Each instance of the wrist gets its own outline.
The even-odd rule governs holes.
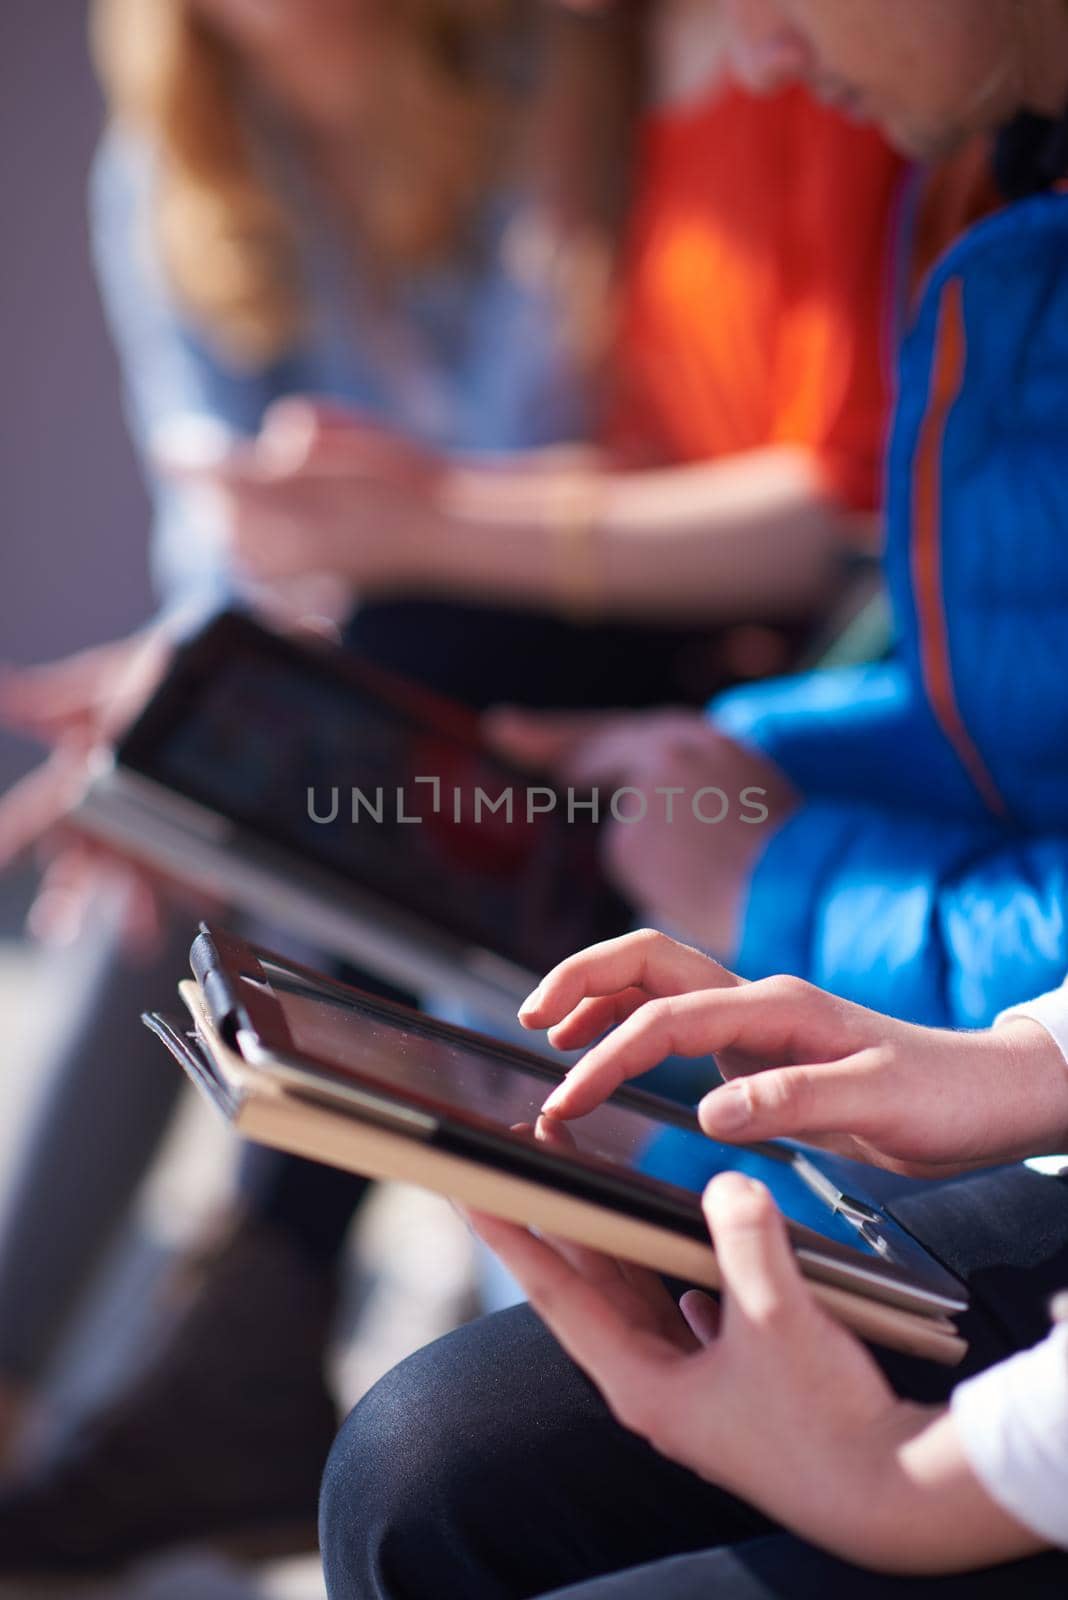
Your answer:
[[[1022,1156],[1058,1153],[1068,1149],[1068,1062],[1058,1041],[1041,1022],[1015,1011],[999,1020],[987,1037],[999,1056],[1006,1090],[1004,1113],[1011,1104],[1023,1119],[1017,1147],[1012,1153]]]
[[[913,1576],[967,1572],[1031,1554],[1042,1548],[1042,1540],[1018,1522],[993,1499],[968,1462],[952,1413],[946,1408],[931,1408],[901,1403],[894,1443],[876,1487],[881,1509],[865,1562],[882,1570]]]
[[[918,1440],[946,1414],[942,1408],[895,1400],[882,1417],[837,1444],[836,1492],[828,1498],[822,1513],[823,1532],[809,1527],[798,1530],[844,1560],[869,1569],[903,1574],[924,1571],[926,1532],[920,1542],[912,1536],[917,1525],[926,1523],[927,1511],[922,1484],[912,1467],[910,1453]]]
[[[396,588],[406,590],[437,586],[447,577],[455,525],[442,501],[439,492],[435,490],[413,498],[402,514],[392,519],[388,537],[383,543],[381,560],[375,588],[386,591]]]
[[[438,536],[447,573],[475,587],[482,586],[582,621],[603,610],[603,578],[599,532],[601,473],[590,467],[527,473],[459,467],[441,481],[436,508],[446,530]]]

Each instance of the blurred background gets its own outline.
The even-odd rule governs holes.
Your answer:
[[[137,1019],[172,1000],[204,898],[63,841],[54,823],[84,784],[87,750],[112,737],[166,668],[173,625],[235,598],[290,626],[331,613],[348,651],[467,705],[635,713],[649,766],[664,781],[680,714],[710,761],[721,753],[704,711],[715,692],[812,663],[871,602],[888,385],[882,271],[905,167],[881,140],[774,78],[760,95],[733,79],[723,20],[710,0],[641,0],[582,14],[539,0],[191,0],[6,1],[0,12],[3,129],[0,450],[0,866],[0,1004],[0,1572],[12,1570],[11,1543],[36,1572],[71,1554],[127,1563],[125,1576],[33,1591],[106,1600],[323,1600],[317,1558],[238,1563],[193,1549],[145,1562],[143,1552],[242,1531],[265,1545],[289,1516],[289,1552],[314,1550],[317,1485],[340,1415],[403,1355],[512,1293],[444,1202],[240,1145],[191,1092],[174,1107],[181,1075]],[[224,740],[231,773],[254,788],[258,746],[303,772],[272,701],[267,735]],[[88,45],[90,13],[112,115],[89,206],[90,174],[106,116]],[[252,936],[285,950],[285,915]],[[456,996],[410,997],[454,1016]],[[805,184],[783,185],[784,159],[805,168]],[[879,608],[861,654],[883,648]],[[163,610],[149,641],[126,637]],[[296,955],[329,967],[329,948]]]
[[[0,662],[45,663],[79,648],[122,636],[149,616],[153,605],[146,562],[149,504],[125,427],[116,358],[105,327],[91,265],[86,196],[90,165],[103,120],[103,105],[87,51],[88,7],[76,0],[45,7],[36,0],[6,0],[0,11],[0,134],[5,154],[0,170],[0,215],[4,216],[0,340],[4,358],[0,412]],[[49,1428],[60,1434],[115,1384],[133,1358],[147,1298],[170,1254],[204,1222],[227,1182],[232,1142],[206,1109],[189,1099],[131,1218],[120,1228],[97,1283],[51,1364]],[[426,1324],[422,1288],[438,1285],[442,1316],[467,1293],[470,1276],[466,1234],[445,1206],[410,1190],[384,1196],[361,1228],[361,1298],[376,1302],[364,1320],[359,1359],[345,1344],[357,1307],[342,1319],[336,1361],[339,1390],[351,1401],[377,1373],[440,1330],[433,1309]],[[0,1215],[15,1147],[33,1103],[36,1069],[62,1048],[64,1031],[96,978],[88,945],[42,951],[25,937],[24,922],[37,874],[28,864],[0,874],[0,1013],[5,1021],[0,1071]],[[179,1552],[119,1579],[34,1585],[33,1594],[63,1600],[84,1594],[106,1600],[320,1600],[323,1590],[315,1557],[251,1567],[195,1552]],[[40,747],[0,727],[0,794],[40,760]],[[20,1581],[0,1594],[23,1600],[30,1591]],[[409,1297],[416,1278],[421,1286],[417,1305]],[[161,1053],[160,1072],[173,1070]]]
[[[0,187],[4,221],[3,282],[0,325],[4,362],[0,463],[4,530],[0,595],[4,659],[22,662],[50,660],[77,646],[116,637],[145,618],[150,602],[145,552],[148,506],[123,423],[116,362],[105,329],[90,263],[85,197],[90,164],[102,119],[102,105],[86,49],[87,7],[77,1],[46,9],[30,0],[9,0],[0,13],[4,84],[0,118],[5,144]],[[0,785],[33,763],[34,752],[0,729]],[[5,927],[11,927],[10,889],[5,882]]]

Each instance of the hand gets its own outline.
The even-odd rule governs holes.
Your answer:
[[[6,667],[0,674],[0,723],[12,730],[52,745],[77,743],[84,747],[114,735],[136,714],[164,672],[171,650],[171,641],[161,626],[154,624],[123,639],[81,651],[60,661],[29,668]]]
[[[439,533],[434,491],[443,466],[428,452],[336,406],[289,399],[271,408],[255,441],[214,442],[208,450],[186,445],[184,434],[159,440],[154,451],[159,468],[172,478],[212,490],[221,509],[223,535],[237,570],[258,582],[277,583],[314,574],[339,577],[364,592],[383,591],[418,576],[420,547]]]
[[[646,1271],[482,1215],[472,1218],[477,1230],[523,1285],[534,1308],[600,1390],[617,1420],[671,1459],[739,1496],[800,1536],[856,1563],[904,1574],[961,1570],[1032,1552],[1039,1543],[995,1505],[969,1469],[945,1413],[900,1402],[865,1348],[821,1310],[801,1277],[781,1218],[764,1187],[736,1174],[725,1174],[709,1185],[703,1206],[725,1286],[721,1311],[701,1292],[685,1295],[677,1312],[661,1280]]]
[[[173,645],[162,625],[154,624],[128,638],[81,652],[65,660],[39,667],[6,670],[0,680],[0,720],[10,728],[54,746],[49,758],[8,790],[0,801],[0,872],[34,846],[52,841],[53,852],[28,917],[31,933],[50,942],[69,942],[83,927],[87,906],[99,885],[103,851],[86,843],[62,838],[58,830],[86,784],[89,754],[96,744],[113,739],[141,708],[165,670]],[[125,869],[130,944],[146,950],[158,929],[159,921],[153,882],[146,874]]]
[[[714,1052],[728,1084],[706,1095],[698,1110],[703,1131],[717,1140],[740,1143],[790,1136],[908,1176],[935,1177],[1065,1149],[1068,1144],[1068,1069],[1057,1045],[1041,1025],[1022,1019],[979,1034],[934,1030],[900,1022],[828,994],[796,978],[778,977],[747,984],[709,959],[657,933],[645,931],[593,947],[564,961],[547,976],[519,1012],[524,1027],[550,1027],[550,1041],[561,1050],[580,1049],[615,1028],[589,1050],[546,1104],[554,1117],[583,1116],[623,1082],[648,1070],[668,1055],[701,1056]]]
[[[114,738],[134,716],[162,676],[171,653],[171,640],[161,625],[155,624],[127,638],[90,649],[55,663],[29,668],[7,668],[0,677],[0,724],[53,746],[51,758],[6,792],[0,804],[0,871],[49,832],[68,810],[86,779],[88,754],[96,744]]]
[[[611,795],[603,791],[636,790],[619,798],[620,819],[605,822],[606,869],[623,894],[651,920],[662,922],[725,957],[737,947],[746,887],[761,853],[797,804],[793,790],[774,766],[723,736],[703,715],[684,711],[538,716],[509,711],[495,713],[486,721],[489,738],[504,755],[521,764],[547,770],[571,785],[602,790],[602,812],[608,811]]]

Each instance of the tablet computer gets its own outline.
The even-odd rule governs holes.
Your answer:
[[[703,1186],[720,1169],[742,1170],[766,1183],[785,1215],[802,1269],[834,1311],[867,1337],[945,1361],[957,1361],[965,1349],[949,1320],[968,1304],[961,1286],[863,1190],[864,1167],[848,1163],[854,1181],[842,1188],[840,1163],[826,1165],[821,1152],[787,1142],[740,1147],[717,1144],[702,1134],[693,1111],[627,1086],[590,1114],[563,1124],[541,1116],[541,1105],[564,1071],[539,1055],[436,1020],[319,975],[221,932],[204,929],[191,950],[196,983],[184,987],[194,1027],[159,1015],[146,1018],[220,1110],[251,1138],[371,1176],[419,1183],[468,1204],[560,1233],[694,1282],[717,1285],[715,1265],[700,1204]]]
[[[579,795],[560,793],[550,781],[510,768],[485,746],[473,713],[367,665],[331,643],[282,637],[238,612],[221,614],[178,652],[170,671],[137,721],[96,773],[72,818],[74,825],[165,872],[410,992],[442,989],[511,1027],[517,1003],[542,973],[575,949],[626,930],[632,916],[600,871],[597,823]]]

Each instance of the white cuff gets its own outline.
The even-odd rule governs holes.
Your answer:
[[[1059,1048],[1068,1067],[1068,979],[1061,988],[1002,1011],[995,1020],[994,1028],[1006,1021],[1023,1018],[1035,1021],[1045,1028]],[[1033,1158],[1024,1164],[1039,1172],[1056,1176],[1068,1169],[1068,1153],[1063,1155]]]
[[[1005,1021],[1021,1018],[1028,1018],[1041,1024],[1054,1039],[1068,1063],[1068,982],[1059,989],[1005,1010],[995,1020],[995,1028]]]
[[[1041,1344],[1010,1359],[959,1386],[952,1395],[951,1408],[965,1457],[991,1497],[1008,1513],[1048,1543],[1068,1548],[1068,1325],[1061,1325]]]

